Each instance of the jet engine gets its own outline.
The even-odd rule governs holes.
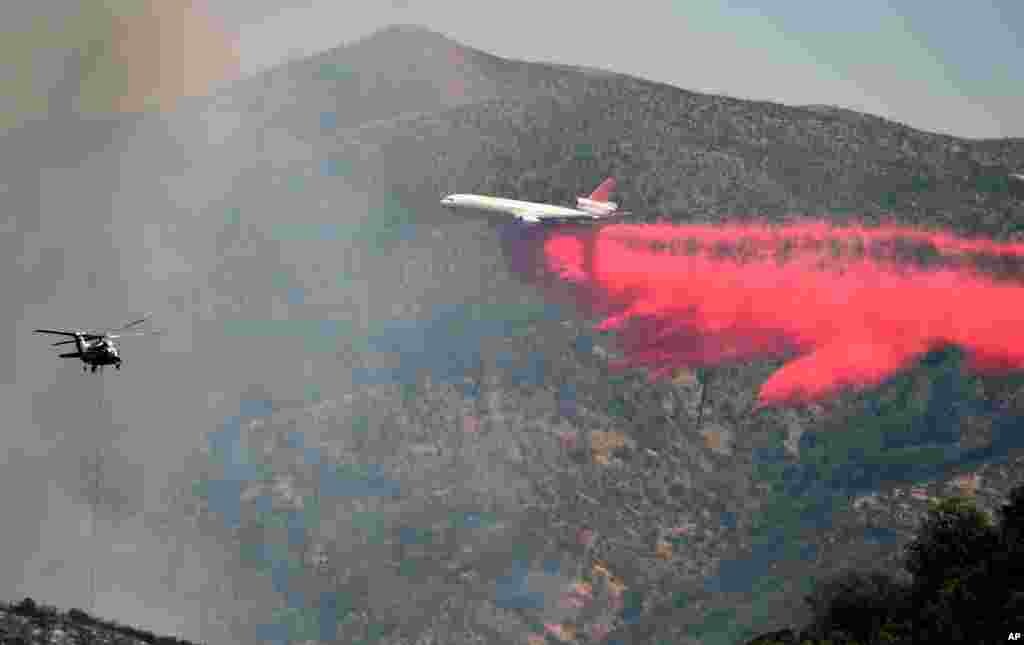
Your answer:
[[[596,201],[583,197],[577,197],[577,207],[581,210],[599,216],[609,215],[615,212],[618,206],[615,202],[602,202]]]

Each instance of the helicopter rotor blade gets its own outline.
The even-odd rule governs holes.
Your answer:
[[[69,340],[65,341],[60,341],[52,344],[52,346],[57,346],[75,343],[77,341],[75,340]]]
[[[114,339],[118,338],[131,337],[137,336],[164,335],[165,332],[161,330],[162,331],[154,331],[134,332],[122,334],[110,334],[105,337],[107,338]]]
[[[73,337],[77,334],[74,332],[63,330],[37,329],[34,329],[34,333],[38,333],[47,334],[69,336]]]
[[[118,328],[109,331],[123,331],[140,324],[148,320],[152,317],[152,313],[147,313],[141,318],[125,324]]]

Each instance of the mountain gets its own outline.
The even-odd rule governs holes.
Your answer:
[[[223,98],[252,118],[258,115],[266,125],[315,135],[322,112],[335,113],[337,127],[353,126],[368,121],[385,120],[404,113],[431,112],[495,97],[499,92],[499,82],[480,64],[485,57],[443,36],[418,27],[398,26],[385,29],[354,43],[272,69],[234,84]]]
[[[523,194],[539,200],[568,200],[607,173],[620,175],[621,200],[646,217],[665,216],[681,221],[730,217],[857,212],[870,222],[891,211],[903,222],[999,236],[1013,234],[1020,227],[1022,189],[1006,179],[1024,165],[1024,141],[973,141],[920,131],[885,119],[827,106],[794,107],[701,94],[636,78],[565,66],[507,60],[467,47],[420,27],[396,26],[351,44],[243,81],[222,98],[265,115],[266,123],[315,142],[368,178],[437,193],[453,190]],[[333,114],[326,127],[320,127],[323,114]]]
[[[888,214],[904,223],[1014,239],[1022,231],[1024,197],[1009,176],[1024,166],[1024,141],[970,141],[921,131],[871,115],[711,96],[619,74],[500,58],[419,27],[397,25],[345,46],[238,81],[212,97],[187,101],[173,114],[119,120],[102,133],[86,120],[39,124],[11,135],[24,153],[0,158],[16,181],[16,232],[5,255],[10,326],[30,327],[13,313],[23,307],[39,320],[98,319],[142,302],[161,308],[158,326],[172,330],[161,354],[132,347],[125,378],[83,391],[80,381],[40,360],[37,349],[9,335],[8,381],[40,390],[12,394],[13,428],[41,426],[63,435],[58,465],[24,466],[7,490],[59,489],[84,508],[72,461],[107,442],[122,462],[147,466],[124,483],[126,501],[106,519],[149,518],[152,503],[167,505],[161,521],[202,526],[202,535],[153,528],[135,568],[179,561],[199,568],[173,588],[148,569],[135,580],[111,556],[101,577],[174,616],[279,615],[308,634],[313,615],[265,599],[339,593],[347,604],[343,643],[378,635],[390,642],[521,642],[527,632],[554,619],[606,625],[617,638],[643,643],[747,625],[791,625],[799,580],[845,563],[889,562],[908,519],[899,481],[881,485],[869,514],[843,507],[829,526],[783,543],[745,533],[766,512],[800,520],[814,510],[786,506],[764,472],[790,477],[805,449],[812,464],[851,459],[854,449],[838,440],[810,451],[805,436],[838,437],[846,428],[870,429],[873,419],[855,398],[826,409],[753,411],[754,393],[774,367],[749,363],[715,369],[712,384],[685,373],[675,382],[648,384],[642,375],[608,373],[610,343],[564,309],[552,315],[538,294],[512,276],[491,229],[441,213],[436,200],[447,192],[485,192],[562,203],[613,173],[620,181],[619,201],[641,221],[663,216],[679,222],[811,214],[877,221]],[[318,439],[323,463],[381,465],[401,483],[397,495],[366,500],[321,496],[309,451],[295,445],[295,434]],[[291,511],[307,517],[321,509],[325,521],[303,538],[325,551],[329,578],[296,561],[252,572],[292,536]],[[552,591],[579,580],[581,570],[605,600],[626,586],[629,609],[576,610],[532,595],[533,584]],[[946,364],[922,366],[883,395],[893,419],[914,418],[924,404],[896,409],[904,390],[921,393]],[[292,402],[246,426],[244,449],[226,451],[222,434],[254,399]],[[1019,476],[998,461],[970,467],[987,478],[979,497],[995,496]],[[986,401],[1022,401],[1020,384],[991,378],[979,390]],[[745,566],[751,551],[774,554],[799,544],[800,556],[777,564]],[[193,605],[170,606],[209,570],[211,592]],[[38,549],[4,547],[15,576]],[[78,417],[98,392],[117,402],[117,409]],[[656,539],[675,527],[674,555],[652,557]],[[760,573],[747,589],[727,586],[720,570],[741,578],[749,569]],[[277,571],[296,572],[298,593],[280,593]],[[218,484],[205,498],[189,488],[203,476]],[[832,465],[804,475],[827,489]],[[597,534],[592,546],[580,546],[584,526]],[[252,624],[234,640],[255,643]],[[866,523],[888,539],[866,540]],[[219,520],[240,508],[235,527]],[[222,496],[241,487],[237,505]],[[251,470],[263,480],[238,481]]]
[[[1007,177],[1021,167],[1022,141],[974,141],[925,132],[878,117],[815,107],[797,107],[701,94],[637,78],[503,59],[417,27],[385,29],[359,42],[289,65],[231,88],[220,99],[228,103],[264,84],[268,109],[258,113],[271,129],[307,143],[313,167],[328,159],[337,170],[336,184],[372,196],[393,195],[403,208],[375,207],[373,198],[350,209],[316,208],[340,191],[313,175],[291,202],[307,221],[358,223],[361,231],[380,221],[374,255],[359,244],[317,253],[312,244],[281,243],[281,251],[305,265],[336,266],[329,254],[344,253],[356,279],[367,281],[366,298],[348,313],[358,320],[396,319],[396,328],[421,323],[454,300],[484,309],[538,300],[510,279],[493,240],[482,226],[453,220],[436,208],[439,195],[465,191],[566,203],[612,173],[620,179],[618,200],[641,220],[664,216],[679,222],[806,215],[877,222],[888,216],[902,223],[1007,239],[1024,232],[1024,197]],[[493,383],[476,412],[485,424],[517,436],[535,427],[527,448],[501,448],[510,455],[487,463],[497,505],[513,505],[506,490],[535,490],[536,534],[507,533],[487,544],[473,541],[469,554],[443,539],[425,548],[437,563],[478,576],[472,592],[459,591],[459,615],[473,615],[472,626],[492,642],[511,639],[520,620],[472,598],[498,575],[516,539],[535,545],[534,561],[565,554],[551,545],[572,543],[574,526],[598,526],[607,537],[600,555],[648,600],[651,612],[630,626],[619,622],[616,636],[654,643],[654,635],[677,638],[691,625],[717,612],[786,625],[794,611],[782,595],[747,598],[694,589],[697,571],[738,570],[752,546],[706,517],[700,521],[709,533],[692,538],[679,566],[630,556],[651,550],[650,539],[692,508],[751,518],[771,505],[756,475],[740,466],[755,461],[767,435],[786,434],[788,460],[799,454],[800,436],[836,431],[859,411],[857,402],[843,401],[827,414],[813,409],[752,414],[753,394],[771,367],[744,364],[718,370],[701,427],[697,427],[702,387],[608,378],[597,346],[592,353],[570,351],[588,332],[580,322],[536,320],[525,337],[482,351],[479,383]],[[464,454],[464,440],[445,433],[460,409],[443,377],[418,380],[415,404],[369,394],[363,397],[373,423],[418,438],[407,445],[438,457],[410,456],[417,482],[440,480],[435,490],[467,488],[485,476],[461,462],[437,471],[447,454]],[[781,564],[770,577],[782,585],[842,564],[889,561],[898,543],[865,541],[862,515],[849,510],[809,541],[822,553],[815,562]],[[432,586],[399,576],[409,604],[425,609],[414,618],[375,584],[354,577],[353,593],[365,594],[395,635],[415,640],[450,626],[455,619],[427,618],[440,608]],[[576,425],[598,432],[620,432],[627,438],[613,475],[551,465],[559,451],[543,442],[555,428],[575,431]],[[396,329],[392,352],[429,373],[430,356],[448,354],[453,365],[463,361],[465,343],[427,335],[428,341],[401,341]],[[517,384],[514,370],[494,367],[503,351],[522,358],[542,356],[549,376],[542,384]],[[536,400],[557,400],[560,383],[573,383],[581,412],[574,422],[548,415]],[[879,491],[879,511],[869,519],[893,531],[904,524],[894,483]],[[385,459],[391,444],[353,438],[362,457]],[[996,400],[1017,386],[990,380],[986,397]],[[423,558],[416,561],[425,578],[447,575]],[[243,170],[254,187],[271,178],[264,169]],[[381,555],[368,545],[358,558],[370,567]],[[1002,491],[1013,478],[981,470]],[[403,408],[391,418],[379,397]],[[586,507],[578,491],[601,503],[601,508]],[[343,72],[339,81],[318,76],[324,70]],[[680,608],[681,588],[690,601]]]

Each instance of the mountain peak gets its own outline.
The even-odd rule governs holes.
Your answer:
[[[384,32],[412,34],[416,33],[423,34],[430,34],[441,35],[423,25],[415,23],[393,23],[378,29],[375,33],[386,33]]]
[[[354,45],[360,45],[371,43],[385,42],[389,45],[400,44],[404,42],[420,44],[426,42],[444,43],[450,45],[458,45],[455,41],[440,33],[432,30],[422,25],[411,23],[397,23],[383,27],[352,43]]]

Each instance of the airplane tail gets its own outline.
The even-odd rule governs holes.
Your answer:
[[[616,181],[614,177],[608,177],[587,197],[581,196],[577,197],[577,207],[583,210],[598,218],[608,217],[618,214],[618,204],[610,201],[611,194],[615,191]]]
[[[611,194],[613,193],[616,187],[616,181],[614,177],[608,177],[587,197],[590,201],[597,202],[609,202]]]

